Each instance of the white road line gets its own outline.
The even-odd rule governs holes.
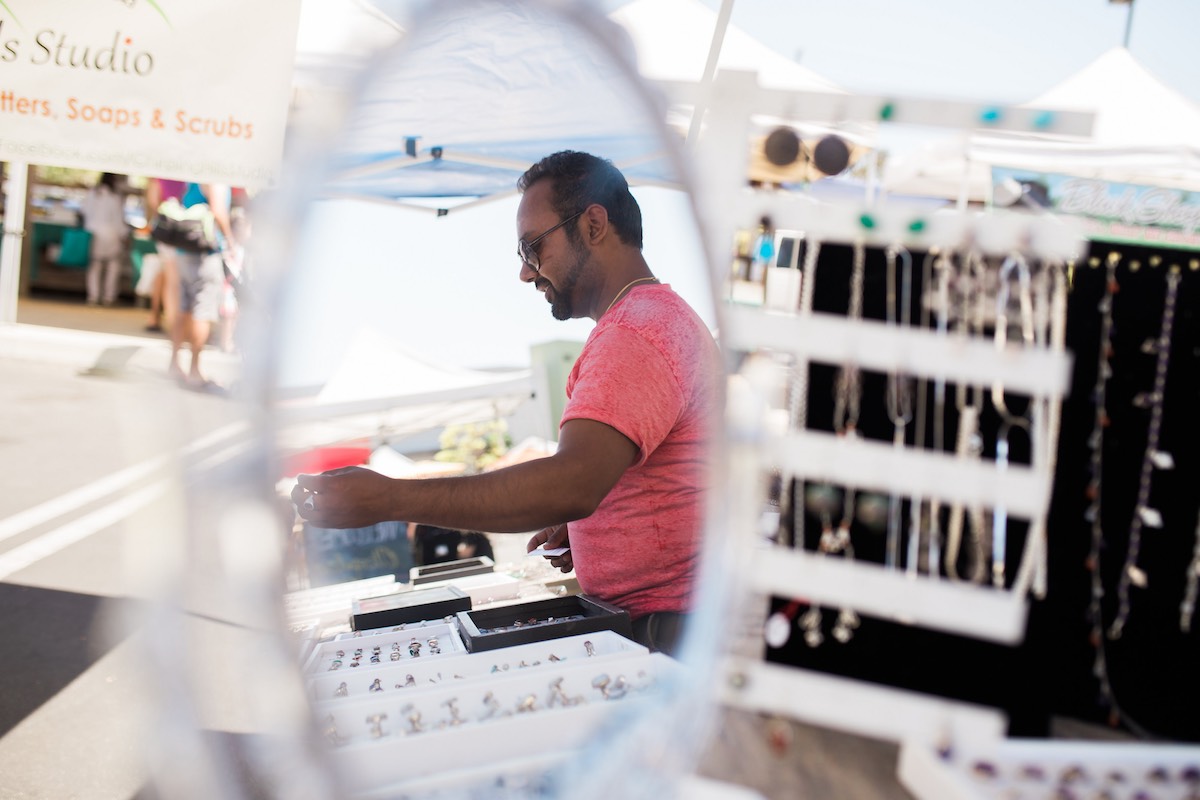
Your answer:
[[[77,509],[82,506],[114,493],[162,469],[168,462],[167,456],[161,456],[121,470],[106,477],[9,517],[0,521],[0,542],[5,540]]]
[[[118,500],[100,509],[44,534],[0,556],[0,580],[5,579],[14,573],[83,539],[102,529],[115,524],[146,505],[165,492],[169,485],[168,481],[158,481]]]
[[[114,493],[142,480],[149,474],[154,474],[168,464],[170,457],[163,455],[123,469],[104,478],[16,514],[0,521],[0,542],[73,511],[87,504]],[[226,426],[190,443],[179,451],[179,458],[202,450],[239,433],[248,426],[245,422],[237,422]]]
[[[94,511],[47,532],[28,542],[0,555],[0,581],[13,574],[99,531],[118,523],[165,493],[171,485],[171,480],[158,480]],[[33,512],[45,513],[48,507],[58,508],[58,513],[46,518],[52,519],[89,501],[80,498],[95,499],[97,485],[109,486],[108,493],[117,491],[149,470],[160,467],[167,459],[162,457],[153,459],[68,494],[4,521],[1,525],[19,517],[36,518]],[[245,423],[234,423],[194,442],[181,450],[181,455],[196,452],[246,429]],[[245,450],[248,443],[234,442],[223,449],[207,455],[204,461],[205,468],[211,468]],[[31,523],[24,528],[5,529],[3,538],[14,535],[37,523]],[[114,487],[113,480],[119,476],[121,480]]]

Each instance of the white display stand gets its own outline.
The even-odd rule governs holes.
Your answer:
[[[899,778],[918,800],[1001,800],[1005,798],[1111,798],[1115,800],[1187,800],[1200,795],[1200,747],[1152,743],[1051,741],[1015,739],[978,746],[939,751],[910,743],[902,747],[899,765]]]
[[[802,416],[791,430],[778,430],[782,371],[752,369],[732,380],[728,404],[729,480],[728,523],[744,545],[740,575],[765,608],[768,596],[802,599],[806,604],[838,608],[970,637],[1015,645],[1023,639],[1030,591],[1045,576],[1040,566],[1052,481],[1059,405],[1070,384],[1071,360],[1051,323],[1065,321],[1065,310],[1040,297],[1037,340],[997,342],[930,329],[812,312],[810,288],[779,284],[765,304],[729,302],[722,310],[721,341],[734,360],[753,365],[756,353],[777,364],[785,353],[790,374],[806,376],[810,364],[842,366],[989,391],[993,389],[1030,397],[1030,464],[961,459],[954,454],[808,430]],[[866,247],[969,252],[998,263],[1014,253],[1038,263],[1062,263],[1081,256],[1086,244],[1079,226],[1050,216],[867,204],[822,204],[803,194],[748,186],[748,146],[754,124],[786,125],[789,119],[917,124],[971,129],[1002,125],[1005,129],[1087,135],[1091,115],[911,99],[811,95],[762,89],[750,73],[720,73],[705,100],[710,109],[696,155],[710,212],[720,223],[707,228],[710,253],[730,253],[738,234],[769,218],[776,230],[795,231],[814,242]],[[1031,523],[1021,567],[1005,586],[984,586],[949,580],[913,567],[903,569],[762,544],[759,526],[771,475],[873,491],[888,496],[999,509]],[[911,740],[930,748],[947,739],[996,741],[1004,737],[1005,717],[993,710],[795,668],[769,665],[743,653],[722,665],[720,690],[727,703],[895,742]],[[681,85],[667,87],[673,101],[686,102],[696,90]],[[800,395],[807,391],[807,377],[798,379]]]
[[[398,630],[387,629],[379,634],[367,637],[336,639],[316,645],[303,668],[304,673],[311,675],[327,674],[340,675],[377,673],[387,667],[403,664],[441,660],[455,654],[467,652],[455,624],[437,623],[422,627],[412,626]]]
[[[471,654],[456,650],[456,657],[448,664],[445,659],[409,659],[398,664],[388,662],[382,669],[350,675],[344,671],[316,673],[307,680],[313,702],[321,702],[362,697],[372,694],[400,691],[446,683],[489,681],[501,675],[523,671],[545,672],[567,664],[589,659],[589,663],[597,663],[609,658],[648,653],[647,649],[611,631],[591,633]],[[379,688],[372,688],[377,677],[380,681]]]
[[[630,653],[594,660],[584,659],[558,664],[554,670],[521,670],[452,685],[436,685],[348,700],[316,703],[312,709],[325,736],[333,745],[332,756],[348,789],[356,794],[387,786],[396,789],[408,782],[446,776],[453,780],[456,771],[489,765],[488,774],[494,773],[502,764],[548,750],[569,753],[616,713],[634,713],[652,698],[661,681],[669,681],[681,666],[662,654]]]

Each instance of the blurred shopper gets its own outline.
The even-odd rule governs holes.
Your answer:
[[[84,222],[83,226],[91,235],[90,258],[86,276],[86,303],[91,305],[113,306],[117,299],[122,266],[127,253],[126,246],[130,231],[124,217],[124,199],[118,189],[118,177],[111,173],[104,173],[95,187],[91,189],[83,199],[81,207]]]
[[[221,392],[221,387],[206,378],[201,367],[201,357],[214,325],[220,321],[220,308],[225,279],[222,254],[232,239],[229,214],[231,191],[228,185],[188,183],[181,205],[188,209],[204,204],[211,215],[213,242],[210,252],[193,252],[176,249],[180,281],[179,312],[172,325],[172,349],[168,371],[188,389]],[[186,342],[191,352],[190,362],[186,373],[179,363],[179,354]]]
[[[149,296],[150,304],[150,316],[145,327],[148,332],[159,332],[170,331],[173,321],[178,314],[179,296],[179,278],[176,249],[161,242],[157,242],[156,247],[160,262],[160,268],[154,279]],[[171,198],[181,202],[186,188],[186,182],[168,179],[154,178],[148,182],[144,199],[147,227],[152,229],[161,204]]]
[[[251,223],[245,208],[240,206],[232,209],[230,213],[231,239],[224,253],[224,280],[220,312],[219,339],[222,352],[231,353],[237,350],[236,331],[241,305],[248,297],[251,277],[247,249],[252,232]]]

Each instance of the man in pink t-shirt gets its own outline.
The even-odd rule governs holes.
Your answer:
[[[569,377],[556,454],[480,475],[428,480],[391,479],[360,467],[299,478],[291,496],[304,518],[323,528],[354,528],[399,519],[460,529],[517,532],[538,530],[527,547],[570,548],[550,562],[567,572],[573,568],[584,591],[628,610],[637,639],[653,649],[673,651],[694,592],[703,523],[709,432],[718,417],[723,372],[716,344],[694,310],[652,274],[642,254],[642,215],[623,175],[608,160],[566,150],[541,159],[517,183],[523,196],[516,216],[521,279],[542,292],[557,320],[587,317],[597,321]]]
[[[666,285],[648,282],[635,286],[598,320],[567,381],[568,402],[561,421],[592,420],[609,426],[637,446],[634,460],[591,516],[568,523],[570,551],[580,588],[628,610],[635,620],[652,612],[684,612],[690,603],[703,520],[709,427],[717,394],[715,376],[720,373],[712,337],[693,310]]]

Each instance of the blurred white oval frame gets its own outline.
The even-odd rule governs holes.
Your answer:
[[[443,4],[419,18],[399,42],[369,62],[338,125],[329,105],[314,120],[320,124],[293,132],[284,183],[256,209],[256,240],[269,314],[251,321],[264,345],[248,358],[246,374],[251,395],[265,399],[269,452],[278,445],[281,429],[277,405],[281,378],[319,360],[341,358],[336,348],[321,353],[322,341],[338,335],[319,318],[296,313],[295,292],[314,274],[298,268],[329,257],[311,239],[312,206],[323,198],[358,195],[366,203],[393,206],[387,181],[398,172],[417,186],[423,176],[431,187],[456,182],[445,167],[456,162],[473,178],[500,165],[494,197],[515,194],[515,179],[538,158],[560,149],[579,149],[611,158],[633,183],[661,183],[665,173],[686,199],[695,228],[676,235],[696,237],[715,329],[718,266],[703,230],[704,216],[679,137],[667,128],[665,104],[643,83],[631,59],[632,49],[624,31],[585,3],[540,2],[477,2]],[[712,726],[718,658],[726,642],[737,589],[730,548],[733,537],[721,532],[725,499],[713,491],[695,612],[680,655],[687,668],[685,677],[662,692],[652,708],[640,714],[618,713],[540,789],[575,798],[652,796],[672,792],[691,774]],[[471,293],[488,290],[428,265],[405,273],[402,284],[420,297],[422,292]],[[506,152],[480,145],[480,133],[496,135],[527,116],[542,138],[521,140]],[[517,259],[509,253],[516,236],[510,231],[499,250],[480,252],[507,281],[517,284]],[[553,65],[555,83],[531,82],[529,74],[510,75],[530,53]],[[326,281],[318,294],[329,309],[338,291],[360,296],[388,297],[375,283],[334,287]],[[723,435],[712,442],[713,487],[724,486]],[[443,93],[450,77],[474,88],[473,105]],[[449,218],[481,211],[470,201],[447,209]],[[406,212],[425,217],[432,231],[440,221],[436,202],[431,210]],[[420,286],[420,274],[439,276],[439,288]],[[516,313],[549,314],[532,300]],[[620,111],[634,110],[642,118],[632,127]],[[531,756],[554,742],[530,742]],[[491,113],[505,124],[472,122]],[[555,51],[578,57],[572,61],[552,59]],[[506,84],[502,93],[488,89],[496,79]],[[459,790],[470,794],[472,782],[465,776]],[[422,125],[410,133],[405,125],[418,118]],[[462,336],[478,340],[481,331],[463,331]],[[324,265],[335,278],[342,264]],[[585,120],[577,111],[582,103],[591,113]],[[465,246],[483,251],[483,243],[466,241]]]

